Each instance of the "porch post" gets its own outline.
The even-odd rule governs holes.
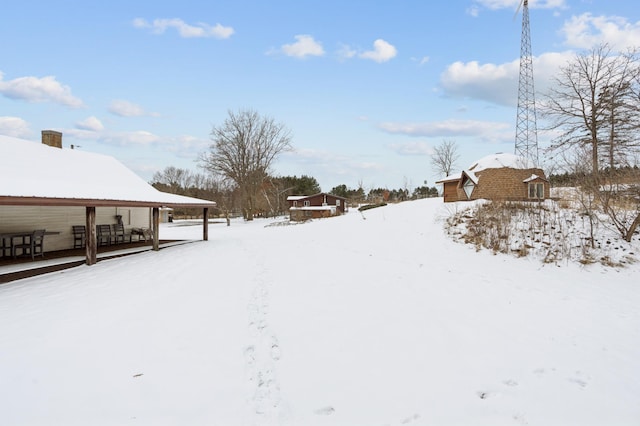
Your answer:
[[[85,241],[86,263],[88,265],[94,265],[97,261],[97,249],[96,226],[96,207],[92,207],[86,206],[86,232]]]
[[[204,209],[203,207],[203,239],[204,241],[208,241],[208,225],[209,221],[208,219],[209,209],[205,207]]]
[[[158,252],[159,248],[159,208],[157,207],[153,207],[152,211],[153,241],[153,250]]]

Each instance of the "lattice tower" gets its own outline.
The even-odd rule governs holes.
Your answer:
[[[515,146],[515,154],[529,159],[536,165],[538,165],[538,150],[534,84],[532,59],[528,4],[528,0],[524,0],[521,4],[522,8],[522,25],[519,80],[517,116]]]

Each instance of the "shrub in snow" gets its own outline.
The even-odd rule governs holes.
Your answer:
[[[445,228],[449,235],[465,243],[473,245],[477,250],[487,249],[495,253],[511,254],[520,257],[535,257],[546,263],[558,263],[562,261],[575,261],[585,264],[598,262],[608,266],[621,266],[635,261],[639,240],[628,243],[614,230],[602,225],[602,218],[594,216],[594,212],[574,207],[564,202],[560,203],[550,200],[543,202],[492,202],[486,201],[467,203],[459,203],[445,222]]]

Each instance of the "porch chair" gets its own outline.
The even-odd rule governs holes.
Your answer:
[[[13,244],[12,253],[13,258],[17,258],[17,250],[20,249],[22,253],[20,254],[23,256],[30,255],[33,261],[35,260],[35,256],[39,256],[44,257],[43,245],[45,232],[44,228],[39,230],[36,230],[28,236],[22,237],[22,242],[17,244]]]
[[[0,237],[0,257],[7,257],[12,256],[12,250],[11,239],[7,237],[7,238],[2,237],[1,239]]]
[[[98,246],[106,245],[110,245],[112,241],[111,228],[110,224],[104,224],[102,225],[96,225],[96,237]]]
[[[125,243],[127,238],[127,235],[125,231],[124,225],[120,223],[113,225],[113,233],[114,241],[116,244],[121,243]],[[128,235],[128,242],[131,242],[131,235]]]
[[[72,226],[72,230],[74,241],[74,248],[84,248],[86,244],[86,229],[84,225],[78,225],[76,226]]]

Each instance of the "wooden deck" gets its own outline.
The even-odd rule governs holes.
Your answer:
[[[31,257],[5,258],[0,257],[0,284],[2,284],[21,279],[61,270],[85,264],[86,260],[86,253],[84,248],[80,249],[73,249],[45,252],[43,257],[38,256],[33,261]],[[125,243],[98,247],[97,261],[124,256],[152,250],[153,246],[151,241]],[[160,240],[160,249],[176,245],[194,242],[189,240]]]

